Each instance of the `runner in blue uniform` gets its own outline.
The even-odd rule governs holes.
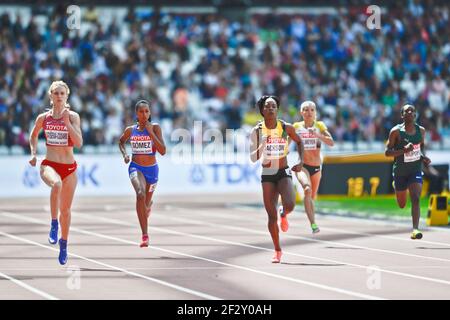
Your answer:
[[[158,180],[158,165],[156,159],[156,150],[162,155],[166,154],[166,149],[159,124],[151,122],[151,114],[149,101],[141,100],[135,104],[135,109],[137,120],[137,124],[126,128],[120,138],[119,147],[124,159],[125,163],[130,163],[130,156],[126,153],[125,143],[130,140],[132,151],[132,156],[128,171],[131,182],[136,193],[136,209],[142,233],[142,241],[139,247],[148,247],[149,242],[148,231],[148,219],[150,215],[153,194],[155,190]]]

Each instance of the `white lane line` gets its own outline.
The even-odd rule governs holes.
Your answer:
[[[316,212],[316,215],[320,216],[324,219],[347,221],[351,221],[356,222],[360,224],[365,224],[376,225],[386,227],[393,227],[393,226],[401,228],[410,227],[412,222],[408,221],[382,220],[378,220],[367,218],[362,217],[360,218],[356,217],[327,214],[319,212]],[[424,217],[421,217],[421,228],[426,231],[450,233],[450,228],[443,226],[427,226],[424,221]],[[250,206],[240,205],[230,205],[229,208],[234,209],[240,210],[246,212],[259,213],[259,209]],[[438,244],[446,246],[449,246],[450,244],[446,243],[427,241],[428,243],[433,244]],[[296,210],[292,213],[296,214],[307,215],[304,211]],[[172,208],[176,206],[170,205],[165,205],[164,208]],[[398,237],[397,240],[408,241],[408,239]],[[421,242],[425,242],[422,239]],[[204,209],[198,209],[201,210],[206,210]]]
[[[337,233],[359,235],[369,237],[383,238],[384,239],[399,241],[410,242],[414,240],[398,237],[392,236],[382,235],[371,233],[360,232],[356,232],[344,229],[339,229],[327,227],[321,227],[322,230],[326,230]],[[450,247],[450,243],[446,243],[433,241],[428,241],[422,239],[414,243],[418,245],[423,244],[439,245],[441,246]]]
[[[323,240],[286,234],[282,236],[287,238],[303,240],[331,245],[344,246],[350,248],[362,249],[372,251],[417,258],[437,261],[444,262],[450,262],[450,259],[434,257],[427,256],[384,249],[375,248],[344,243],[335,241]],[[208,226],[218,227],[231,230],[248,232],[262,234],[268,234],[265,232],[257,231],[243,227],[236,227],[223,224],[211,223],[197,220],[190,218],[189,219],[170,216],[166,215],[163,219],[167,219],[186,223],[190,223]],[[188,209],[182,210],[179,211],[186,212],[193,212],[197,213],[199,212]],[[259,220],[253,219],[249,221],[255,222],[255,220],[259,223]]]
[[[245,247],[272,252],[273,249],[251,245],[243,243],[219,239],[176,231],[164,228],[150,226],[150,228],[166,233],[189,237],[222,243]],[[377,271],[404,277],[427,281],[441,284],[450,285],[450,281],[422,276],[379,268],[378,267]],[[322,258],[300,254],[287,251],[283,251],[284,254],[324,261],[330,263],[347,265],[367,270],[371,266],[368,266],[351,263],[325,258]],[[114,219],[102,217],[93,216],[81,213],[77,213],[77,216],[90,220],[98,221],[102,221],[114,224],[126,226],[135,227],[135,224],[129,223]],[[220,225],[209,223],[201,222],[202,225],[217,227],[221,227],[225,229],[239,230],[244,231],[247,233],[261,234],[267,236],[266,232],[258,231],[250,229]],[[163,219],[168,219],[172,218],[181,222],[189,223],[193,220],[187,219],[170,217],[166,217]]]
[[[58,300],[60,299],[52,295],[29,285],[8,275],[1,272],[0,273],[0,277],[2,277],[6,279],[11,281],[19,286],[36,294],[46,299],[51,300]]]
[[[69,256],[76,257],[83,260],[91,262],[95,264],[100,265],[106,267],[110,269],[116,270],[135,277],[144,279],[180,291],[202,298],[212,300],[223,300],[219,298],[208,294],[193,290],[158,279],[150,277],[118,267],[79,255],[71,253],[69,253]],[[20,237],[13,235],[0,231],[0,235],[1,235],[20,241],[44,248],[54,251],[58,251],[58,250],[25,238]]]
[[[313,282],[298,279],[262,271],[238,265],[223,262],[194,255],[191,255],[172,250],[160,248],[152,245],[150,247],[156,250],[164,252],[205,261],[246,271],[292,282],[310,286],[321,289],[351,296],[363,299],[378,300],[386,300],[383,298],[343,289],[320,284]],[[73,227],[71,227],[71,231],[93,236],[96,237],[134,245],[138,245],[139,243],[116,237],[109,236],[94,232],[88,231]],[[2,215],[12,218],[33,223],[46,225],[46,223],[36,219],[15,214],[3,212]],[[88,215],[77,213],[78,216],[93,218]],[[173,232],[175,234],[181,234],[183,233]],[[107,265],[102,263],[97,262],[98,264]],[[93,261],[93,260],[85,258],[89,261]],[[112,267],[118,269],[120,268],[114,267]],[[42,245],[40,246],[47,247]],[[132,273],[128,271],[128,273]],[[171,233],[171,232],[165,231]]]
[[[287,266],[282,264],[278,266],[274,265],[269,267],[262,267],[259,265],[250,265],[247,267],[256,268],[262,270],[266,269],[269,270],[280,269],[278,270],[295,269],[301,269],[303,270],[308,268],[313,269],[324,269],[329,270],[330,268],[343,269],[359,269],[358,267],[343,265],[338,265],[334,266],[330,265],[306,265],[308,264],[300,265],[291,265]],[[218,266],[212,267],[134,267],[126,268],[129,270],[232,270],[232,267]],[[384,266],[386,267],[396,269],[443,269],[448,270],[448,267],[440,266],[403,266],[393,265],[391,266]],[[60,268],[0,268],[1,271],[60,271]],[[104,271],[99,269],[86,268],[81,268],[81,272],[85,269],[88,271],[90,270],[95,271]],[[18,257],[17,260],[21,260]]]
[[[327,220],[346,220],[358,222],[362,222],[362,224],[377,224],[381,226],[390,227],[394,226],[406,228],[409,224],[397,224],[389,222],[384,222],[367,219],[363,219],[319,214]],[[412,240],[405,237],[399,237],[369,233],[351,231],[349,230],[326,227],[319,227],[323,230],[328,230],[339,233],[346,234],[345,233],[373,237],[386,238],[386,239],[402,241],[410,243]],[[215,217],[219,217],[231,220],[238,220],[253,221],[257,218],[256,214],[260,213],[257,209],[240,206],[233,206],[230,208],[235,208],[247,212],[251,212],[255,214],[254,218],[247,217],[240,215],[236,217],[225,214],[217,213],[214,214]],[[431,241],[421,239],[417,244],[423,243],[425,244],[438,245],[450,247],[450,243]],[[166,205],[167,210],[174,210],[185,211],[186,209],[178,206]],[[434,232],[439,231],[450,231],[443,228],[431,227],[426,228]],[[210,216],[210,214],[203,212],[206,209],[199,209],[196,213],[203,216]],[[294,214],[307,215],[302,211],[293,211]],[[298,227],[299,225],[293,223],[292,226]]]

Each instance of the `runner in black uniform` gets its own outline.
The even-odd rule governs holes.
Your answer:
[[[419,230],[420,208],[420,197],[422,189],[422,160],[426,167],[431,163],[431,160],[423,154],[424,145],[425,129],[415,122],[416,111],[414,106],[407,104],[402,107],[401,115],[404,122],[393,127],[390,132],[388,142],[386,148],[385,155],[389,157],[395,157],[393,168],[394,187],[396,194],[397,202],[400,208],[405,208],[407,197],[407,190],[409,190],[412,207],[411,211],[413,224],[413,230],[411,234],[411,239],[421,239],[423,236]]]

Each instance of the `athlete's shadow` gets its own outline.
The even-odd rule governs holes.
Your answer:
[[[88,272],[114,272],[119,273],[123,271],[119,270],[109,269],[91,268],[80,268],[79,271]],[[71,270],[70,266],[68,269],[69,270]]]

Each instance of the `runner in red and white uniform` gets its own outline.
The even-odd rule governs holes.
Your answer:
[[[31,158],[29,162],[32,166],[36,166],[37,160],[37,145],[39,132],[43,129],[45,134],[46,142],[46,155],[40,166],[40,174],[43,181],[51,188],[50,201],[50,206],[52,221],[48,240],[50,244],[55,244],[58,240],[58,232],[59,222],[61,225],[61,237],[59,241],[60,250],[59,259],[60,264],[64,265],[67,261],[67,243],[71,218],[71,207],[77,183],[77,176],[75,173],[77,164],[74,158],[73,147],[81,148],[83,142],[80,124],[80,116],[75,112],[70,110],[70,107],[67,102],[70,91],[66,83],[62,81],[56,81],[51,84],[48,92],[51,103],[51,109],[39,115],[36,120],[30,135],[30,140]],[[58,211],[60,214],[58,218]]]

